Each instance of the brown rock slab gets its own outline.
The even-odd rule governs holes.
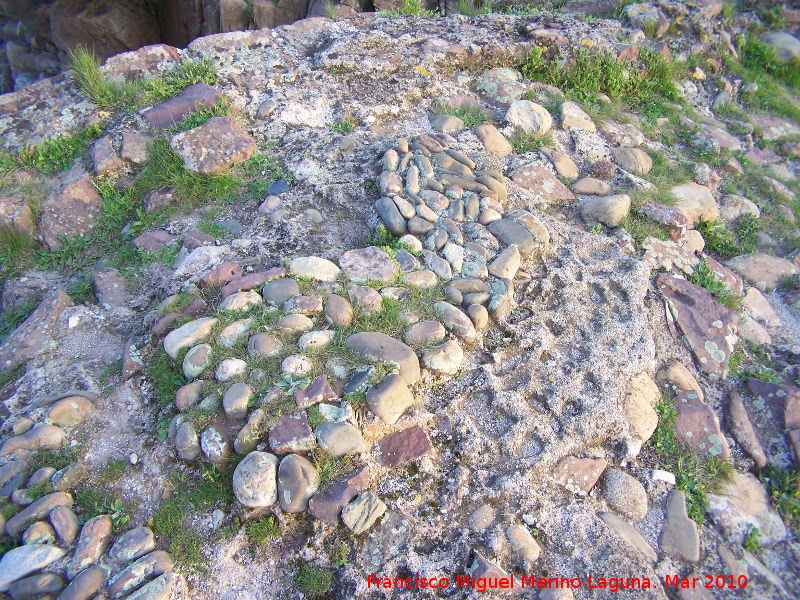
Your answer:
[[[761,291],[773,291],[779,286],[782,277],[796,274],[797,270],[791,262],[783,258],[776,257],[761,253],[755,253],[746,255],[735,257],[726,262],[727,266],[740,275],[746,281]]]
[[[117,269],[109,268],[102,268],[93,272],[92,276],[95,295],[102,306],[107,309],[126,306],[130,302],[131,298],[126,289],[126,284],[124,279]]]
[[[556,203],[569,200],[574,200],[575,196],[553,173],[544,167],[534,166],[528,166],[519,168],[512,173],[512,181],[532,194],[534,198],[541,202],[550,203]]]
[[[269,281],[286,276],[286,269],[283,267],[275,267],[262,272],[259,272],[232,278],[222,287],[222,300],[233,294],[243,291],[249,291],[254,289]]]
[[[157,251],[163,248],[175,240],[176,238],[163,230],[153,230],[136,237],[131,242],[133,246],[148,251]]]
[[[556,466],[554,470],[554,478],[569,491],[581,495],[586,495],[593,487],[605,469],[608,463],[605,459],[580,458],[573,456],[568,456],[561,460]]]
[[[366,402],[371,412],[380,418],[388,425],[394,424],[410,406],[414,405],[414,398],[405,381],[401,376],[393,373],[388,375],[385,379],[368,390]]]
[[[612,513],[604,512],[599,512],[598,517],[625,542],[628,547],[632,549],[652,563],[657,562],[657,554],[650,544],[645,540],[633,526],[623,519]]]
[[[0,198],[0,225],[9,227],[18,232],[27,235],[31,235],[34,229],[33,214],[30,208],[27,204],[22,194],[15,194],[10,196]]]
[[[68,172],[61,185],[55,187],[43,202],[39,228],[42,238],[50,251],[59,250],[62,245],[61,237],[88,236],[94,232],[97,218],[101,212],[102,200],[92,182],[91,177],[78,166]]]
[[[689,251],[676,242],[669,240],[663,240],[653,237],[647,237],[641,245],[644,252],[642,260],[655,270],[670,271],[689,275],[693,274],[700,260],[694,253]]]
[[[269,432],[268,439],[271,451],[278,455],[297,453],[304,454],[316,447],[316,440],[308,423],[307,414],[303,409],[294,413],[286,413],[280,416]]]
[[[310,499],[308,510],[311,515],[320,520],[334,525],[338,523],[341,510],[354,498],[358,495],[359,490],[345,483],[337,482],[331,484],[323,491],[316,494]]]
[[[697,222],[701,220],[712,222],[716,220],[719,214],[716,202],[710,190],[706,187],[692,182],[688,182],[674,187],[670,190],[672,195],[677,199],[674,207],[684,215],[687,219],[688,227],[694,227]]]
[[[369,281],[390,282],[396,274],[399,268],[396,262],[382,249],[374,246],[347,251],[339,258],[339,265],[352,282],[359,283],[365,283]]]
[[[105,551],[111,539],[112,531],[112,523],[109,515],[99,515],[86,522],[83,527],[72,559],[68,565],[66,571],[67,579],[74,579],[80,572],[96,563]]]
[[[699,562],[699,535],[696,523],[688,517],[684,493],[680,490],[674,488],[667,499],[666,518],[662,530],[660,540],[661,549],[670,555],[692,562]]]
[[[202,288],[207,288],[216,285],[223,285],[234,279],[243,277],[243,272],[242,268],[238,263],[231,261],[227,261],[214,268],[200,278],[198,285]]]
[[[418,424],[403,430],[387,435],[376,444],[380,453],[378,459],[381,465],[391,468],[417,459],[433,452],[432,446],[424,430]]]
[[[657,382],[663,385],[671,385],[675,391],[681,392],[694,391],[702,401],[705,398],[702,389],[694,377],[686,367],[678,361],[673,361],[666,365],[659,370],[656,377]]]
[[[294,398],[298,407],[304,408],[319,403],[335,403],[339,398],[328,381],[326,375],[323,374],[314,379],[305,389],[296,389],[294,392]]]
[[[215,117],[199,127],[174,135],[170,140],[170,146],[183,160],[187,168],[192,172],[206,174],[219,173],[250,158],[256,150],[256,144],[252,137],[231,117]]]
[[[764,468],[767,463],[767,458],[756,432],[750,420],[740,394],[733,390],[730,394],[730,400],[728,412],[728,420],[731,433],[742,448],[755,462],[756,467],[760,469]]]
[[[711,377],[724,378],[730,356],[737,341],[739,318],[735,312],[719,304],[708,291],[687,281],[659,273],[655,282],[657,288],[667,300],[670,313],[683,333],[701,369]]]
[[[95,407],[93,403],[85,397],[79,396],[71,396],[58,401],[52,405],[47,414],[48,418],[57,425],[66,426],[72,426],[82,422],[91,417],[95,411]]]
[[[488,124],[475,127],[475,132],[486,149],[489,154],[501,158],[509,155],[513,150],[512,146],[504,136],[496,129],[494,125]]]
[[[95,173],[99,176],[114,172],[124,167],[124,163],[116,153],[108,136],[104,136],[95,142],[92,147],[90,153],[93,162]]]
[[[707,454],[723,460],[731,454],[720,428],[719,422],[716,415],[712,409],[700,399],[696,393],[690,391],[679,394],[674,401],[677,412],[675,428],[677,438],[700,455]]]
[[[786,539],[787,530],[782,519],[772,505],[765,489],[757,477],[751,474],[738,472],[733,475],[733,480],[725,484],[718,494],[708,494],[709,507],[708,511],[715,523],[725,534],[728,540],[741,544],[751,529],[756,527],[759,531],[759,541],[763,547],[769,548]]]
[[[64,432],[58,427],[48,424],[41,424],[20,435],[15,436],[10,438],[5,441],[0,449],[0,457],[12,453],[20,453],[32,451],[38,449],[54,449],[59,447],[64,443],[65,437]]]
[[[137,165],[144,165],[148,160],[149,156],[148,151],[148,147],[152,140],[151,136],[143,134],[124,132],[122,135],[121,158]]]
[[[167,128],[178,123],[187,115],[196,111],[201,107],[208,108],[212,107],[222,96],[221,92],[206,83],[198,83],[186,87],[180,95],[162,102],[145,111],[143,115],[150,125],[157,128]]]
[[[638,210],[639,213],[652,219],[670,228],[671,230],[671,237],[676,240],[683,236],[686,230],[689,226],[689,221],[685,214],[676,207],[654,202],[648,201],[641,206]]]

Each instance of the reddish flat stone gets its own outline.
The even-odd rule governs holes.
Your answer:
[[[670,228],[670,234],[673,240],[677,240],[684,235],[688,226],[688,218],[675,207],[653,202],[647,202],[638,209],[639,213],[648,217]]]
[[[709,454],[720,459],[728,458],[730,451],[723,435],[716,415],[712,409],[700,399],[694,391],[680,393],[673,401],[677,411],[675,427],[676,435],[679,440],[694,450],[698,454]]]
[[[286,413],[280,416],[270,431],[268,437],[270,448],[277,455],[296,453],[305,454],[316,446],[316,441],[308,422],[306,412],[301,410],[294,413]]]
[[[739,321],[737,313],[719,304],[708,291],[687,281],[663,273],[658,275],[655,281],[656,287],[669,302],[671,315],[675,320],[683,333],[701,369],[712,377],[724,377],[733,348],[737,340]]]
[[[188,231],[184,236],[183,245],[189,252],[204,246],[213,246],[216,242],[215,238],[202,232],[193,229]]]
[[[294,397],[298,407],[307,407],[321,402],[328,403],[335,403],[338,399],[338,395],[334,392],[329,383],[326,376],[323,374],[314,379],[311,384],[304,389],[296,389],[294,392]]]
[[[143,116],[152,127],[165,128],[178,123],[188,114],[197,111],[199,107],[211,108],[221,98],[222,93],[206,83],[198,83],[186,87],[180,95],[157,104],[145,112]]]
[[[512,175],[513,182],[529,191],[545,202],[550,203],[576,199],[574,195],[551,171],[542,167],[534,166],[518,168]]]
[[[156,251],[161,249],[176,239],[175,237],[162,230],[153,230],[145,233],[133,239],[131,243],[136,247],[148,251]]]
[[[310,499],[308,509],[310,514],[319,520],[333,524],[339,523],[339,515],[343,507],[347,505],[350,501],[358,495],[358,490],[344,483],[333,483],[327,487],[324,491],[317,494]]]
[[[568,491],[580,494],[587,494],[594,486],[606,467],[608,463],[606,459],[579,458],[574,456],[568,456],[561,460],[556,467],[554,471],[554,475],[557,481],[566,487]]]
[[[152,332],[158,339],[166,335],[172,330],[173,326],[183,315],[175,312],[170,312],[163,317],[153,326]]]
[[[231,261],[227,261],[217,267],[212,269],[199,280],[199,287],[206,288],[215,285],[223,285],[234,279],[242,277],[243,271],[241,267],[238,263]]]
[[[415,460],[434,451],[424,430],[420,426],[416,425],[395,433],[387,435],[377,443],[380,453],[378,460],[383,466],[391,468],[404,463]]]
[[[708,264],[711,271],[719,281],[727,285],[733,293],[739,296],[743,296],[743,281],[741,277],[709,256],[704,256]]]

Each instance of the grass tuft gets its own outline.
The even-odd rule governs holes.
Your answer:
[[[312,598],[317,598],[325,595],[329,590],[333,582],[334,571],[329,569],[306,563],[299,567],[295,582],[298,589],[306,596]]]
[[[0,316],[0,343],[4,342],[15,329],[19,325],[26,320],[31,313],[35,310],[39,303],[37,298],[29,297],[4,311]]]
[[[759,475],[773,504],[791,527],[796,530],[800,527],[800,472],[794,469],[783,469],[771,466],[766,472]]]
[[[543,146],[552,146],[554,142],[551,131],[541,136],[528,133],[520,129],[516,129],[513,134],[509,139],[509,142],[516,153],[523,154],[538,150]]]
[[[718,280],[716,275],[712,272],[709,266],[708,261],[704,259],[697,266],[693,274],[688,278],[690,282],[704,288],[709,291],[720,304],[736,311],[740,310],[742,298],[732,292],[728,285]]]
[[[32,147],[27,146],[16,152],[11,152],[0,150],[0,172],[19,168],[36,170],[45,174],[52,174],[65,170],[71,166],[75,158],[84,154],[93,141],[102,135],[103,129],[102,124],[96,123],[71,136],[61,136]]]
[[[670,400],[663,399],[654,406],[659,418],[657,429],[647,443],[657,454],[659,463],[668,470],[676,474],[677,479],[676,488],[683,491],[686,496],[688,516],[701,526],[705,520],[705,512],[709,505],[706,493],[716,491],[724,484],[732,480],[734,471],[730,459],[721,460],[714,457],[701,457],[677,439],[675,431],[675,424],[677,417],[677,410]]]
[[[264,545],[274,538],[280,537],[280,526],[274,514],[249,522],[246,527],[247,535],[252,542],[257,545]]]
[[[455,116],[462,120],[465,126],[469,128],[473,128],[493,121],[491,117],[482,111],[480,107],[464,107],[458,108],[452,107],[442,101],[438,101],[431,109],[433,114],[444,115],[450,115]]]

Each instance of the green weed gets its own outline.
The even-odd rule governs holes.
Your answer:
[[[742,253],[742,249],[733,233],[728,230],[720,219],[710,222],[701,220],[695,226],[698,232],[700,232],[705,241],[705,250],[726,259],[731,258]]]
[[[381,15],[390,17],[409,16],[414,16],[422,18],[438,18],[439,12],[423,9],[421,0],[402,0],[402,4],[393,11],[381,12]]]
[[[509,142],[516,153],[523,154],[537,150],[543,146],[550,146],[553,144],[552,133],[549,132],[543,136],[539,136],[527,133],[520,129],[516,129],[509,139]]]
[[[147,363],[147,372],[148,376],[154,383],[158,401],[162,406],[166,406],[173,402],[178,389],[188,383],[182,372],[173,367],[173,362],[169,355],[159,347]]]
[[[299,567],[295,582],[298,589],[306,596],[312,598],[316,598],[324,596],[330,588],[333,582],[334,570],[324,568],[308,563],[304,563]],[[403,0],[405,5],[407,0]]]
[[[307,418],[309,426],[312,430],[322,423],[326,420],[317,406],[312,406],[307,409]]]
[[[793,469],[783,469],[771,466],[768,470],[759,476],[773,504],[791,527],[797,529],[800,525],[800,473]]]
[[[783,61],[778,58],[777,52],[774,48],[763,43],[759,40],[755,33],[750,33],[746,38],[745,42],[740,52],[740,60],[744,67],[756,71],[763,71],[769,74],[779,82],[792,88],[800,88],[800,58],[796,57],[790,61]]]
[[[34,485],[27,488],[27,496],[32,502],[53,492],[53,489],[49,478],[46,479]]]
[[[356,120],[350,117],[346,117],[334,123],[331,123],[327,126],[330,131],[342,134],[343,135],[347,134],[355,130],[357,124]]]
[[[216,81],[216,76],[210,61],[185,61],[163,76],[150,79],[139,79],[132,82],[118,83],[109,80],[101,70],[99,60],[94,52],[83,47],[79,47],[70,53],[68,63],[78,88],[95,104],[100,108],[112,110],[126,109],[131,111],[178,95],[189,85],[202,82],[213,85]]]
[[[277,519],[273,514],[250,522],[246,525],[246,531],[249,538],[254,544],[260,545],[264,545],[274,538],[280,537],[280,526]]]
[[[690,517],[701,526],[705,519],[705,512],[708,507],[707,493],[716,491],[724,484],[730,481],[733,475],[733,467],[730,459],[720,460],[713,457],[701,457],[678,440],[675,431],[675,424],[677,417],[677,410],[671,401],[663,399],[654,407],[659,418],[657,429],[647,443],[656,453],[658,462],[666,469],[676,474],[677,478],[676,488],[683,491],[686,496],[687,511]]]
[[[688,279],[693,283],[708,290],[720,304],[738,312],[741,306],[741,297],[733,293],[730,287],[726,284],[718,280],[716,276],[711,270],[709,266],[708,261],[704,259],[697,266],[693,274]]]
[[[189,130],[200,126],[206,123],[212,118],[226,116],[230,113],[230,104],[224,96],[211,107],[199,107],[196,111],[184,116],[180,122],[169,129],[170,133],[175,133]]]
[[[8,152],[0,149],[0,172],[19,168],[36,170],[45,174],[52,174],[65,170],[71,166],[75,158],[84,154],[93,141],[102,135],[103,131],[102,125],[96,123],[71,136],[58,137],[33,147],[25,147],[16,152]]]
[[[312,452],[312,459],[319,475],[320,486],[320,490],[323,490],[329,486],[335,478],[352,470],[352,460],[350,456],[335,457],[320,448],[315,448]]]
[[[32,312],[37,308],[39,301],[37,298],[29,297],[4,311],[0,316],[0,343],[6,340],[19,324],[25,321]]]
[[[349,564],[349,547],[343,542],[342,542],[328,552],[331,562],[335,568],[341,568]]]
[[[26,267],[30,260],[32,241],[29,236],[14,229],[8,226],[2,225],[0,228],[0,275],[9,276],[17,272]]]
[[[480,107],[474,107],[470,106],[466,107],[456,108],[449,106],[446,102],[439,101],[431,109],[433,114],[444,115],[450,115],[455,116],[462,120],[465,126],[469,128],[477,127],[484,124],[492,122],[491,117],[482,111]]]
[[[486,14],[491,12],[491,6],[485,6],[481,0],[458,0],[456,8],[457,12],[463,15],[470,16],[474,16],[482,14]]]
[[[0,389],[13,382],[20,378],[25,372],[25,364],[23,363],[12,369],[8,369],[0,372]]]
[[[624,219],[620,222],[620,226],[630,233],[639,247],[647,237],[654,237],[661,240],[666,240],[670,239],[670,230],[664,225],[646,216],[639,213],[632,205],[631,209]]]
[[[128,459],[120,458],[118,459],[109,459],[101,470],[99,474],[101,480],[107,483],[115,482],[123,475],[128,466]]]
[[[70,447],[65,443],[61,447],[54,449],[37,448],[30,456],[28,460],[28,469],[31,474],[43,467],[51,467],[57,471],[62,469],[75,462],[80,461],[80,449],[78,446],[74,447]]]
[[[638,65],[625,64],[618,61],[611,55],[581,47],[575,49],[570,60],[564,65],[556,57],[548,55],[541,47],[535,47],[527,55],[522,66],[523,74],[530,79],[559,87],[568,97],[581,101],[592,100],[600,93],[606,94],[613,100],[623,101],[648,115],[660,116],[663,112],[663,106],[668,102],[680,102],[681,98],[673,82],[673,77],[676,67],[659,54],[651,51],[641,51]]]

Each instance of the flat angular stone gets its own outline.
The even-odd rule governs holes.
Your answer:
[[[535,166],[528,166],[519,168],[512,173],[512,181],[529,192],[536,201],[543,203],[558,203],[564,201],[575,199],[575,195],[549,170],[543,167]]]
[[[148,147],[153,140],[152,136],[129,132],[123,132],[122,137],[121,154],[121,158],[137,165],[144,165],[149,159]]]
[[[677,412],[675,428],[677,438],[700,455],[707,454],[724,460],[731,454],[720,428],[719,422],[713,410],[699,398],[697,394],[691,391],[679,394],[674,401]]]
[[[367,358],[378,360],[397,366],[401,375],[410,386],[420,379],[420,370],[418,357],[412,349],[403,343],[387,335],[377,332],[362,332],[351,335],[345,342],[350,350]]]
[[[268,437],[270,449],[276,454],[281,455],[293,453],[305,454],[316,448],[316,439],[309,425],[306,412],[302,410],[294,413],[285,413],[281,415],[270,430]]]
[[[513,150],[513,148],[506,138],[491,124],[486,124],[475,127],[475,132],[489,154],[501,158],[509,155]]]
[[[299,295],[293,297],[285,302],[283,308],[284,311],[290,314],[296,314],[313,315],[322,312],[323,306],[322,298],[318,296],[309,296]]]
[[[398,266],[384,250],[374,246],[345,252],[339,260],[340,267],[353,283],[365,283],[369,281],[390,282],[398,272]]]
[[[510,575],[501,568],[490,561],[475,550],[473,563],[466,569],[471,579],[476,580],[493,581],[506,580],[510,580]],[[544,595],[540,593],[540,598],[544,600]],[[558,600],[567,600],[565,598]]]
[[[568,456],[561,460],[556,466],[554,470],[554,478],[569,491],[579,495],[586,495],[593,487],[605,469],[608,463],[605,459],[580,458],[573,456]]]
[[[631,204],[631,200],[629,196],[625,194],[616,194],[605,197],[599,197],[591,198],[581,205],[581,218],[589,225],[593,225],[596,223],[601,223],[610,227],[615,227],[619,226],[628,214]]]
[[[672,277],[661,273],[656,279],[656,287],[669,302],[670,313],[683,333],[701,369],[712,377],[724,378],[730,356],[737,340],[739,317],[735,312],[717,303],[708,291],[685,280]]]
[[[567,101],[561,105],[561,128],[567,131],[573,129],[577,129],[593,133],[596,131],[596,126],[589,116],[575,102]]]
[[[298,407],[305,408],[320,403],[333,403],[338,401],[338,396],[331,386],[325,374],[317,376],[305,389],[296,389],[294,392],[294,398]]]
[[[234,165],[246,161],[256,152],[256,144],[252,137],[231,117],[215,117],[199,127],[174,135],[170,140],[170,146],[183,160],[187,168],[192,172],[206,174],[220,173]]]
[[[264,452],[253,451],[249,453],[236,467],[233,477],[233,489],[237,499],[242,505],[251,508],[258,508],[272,506],[277,500],[277,477],[278,459],[274,455]]]
[[[6,226],[21,234],[32,236],[34,232],[34,224],[33,213],[27,204],[23,194],[13,194],[10,196],[4,197],[0,197],[0,225]]]
[[[763,548],[770,548],[785,540],[787,535],[787,530],[781,517],[772,506],[769,498],[761,482],[755,476],[736,472],[731,482],[725,484],[718,494],[708,494],[709,507],[708,511],[715,523],[732,543],[742,544],[752,527],[759,530],[759,540]]]
[[[166,572],[147,584],[135,592],[128,596],[126,600],[168,600],[170,597],[171,589],[177,577],[171,572]]]
[[[94,232],[103,201],[92,183],[91,177],[76,166],[66,174],[61,185],[55,187],[42,203],[39,230],[44,242],[50,251],[56,251],[62,247],[61,237],[88,236]]]
[[[136,237],[130,242],[133,246],[150,252],[157,251],[161,249],[176,240],[176,238],[163,230],[153,230]]]
[[[233,294],[242,291],[250,291],[274,279],[282,277],[286,275],[286,269],[283,267],[278,267],[261,272],[235,277],[228,281],[222,288],[222,300]]]
[[[378,462],[385,467],[390,468],[415,460],[425,455],[432,454],[433,448],[423,429],[417,425],[410,427],[388,435],[378,441],[376,445],[379,451]]]
[[[668,227],[672,230],[671,236],[675,240],[683,236],[686,230],[689,226],[689,221],[685,214],[676,207],[649,201],[638,208],[638,212]]]
[[[623,402],[623,411],[629,422],[631,435],[643,442],[647,441],[653,434],[658,424],[658,416],[654,408],[656,404],[661,398],[661,393],[656,384],[647,374],[643,372],[631,378],[628,384]]]
[[[324,490],[314,495],[309,502],[308,510],[311,515],[320,520],[334,525],[338,523],[341,510],[354,498],[358,495],[359,490],[345,483],[336,482],[331,484]]]
[[[795,275],[798,271],[791,262],[785,259],[761,253],[754,253],[732,258],[724,263],[750,284],[762,291],[773,291],[779,286],[782,277]]]
[[[715,199],[707,187],[691,182],[675,186],[669,191],[677,200],[674,207],[684,215],[687,220],[687,227],[693,228],[697,222],[701,220],[709,222],[715,221],[719,215],[718,209]]]
[[[198,83],[187,86],[181,94],[157,104],[143,113],[144,118],[155,128],[167,128],[179,123],[187,115],[196,111],[201,107],[208,108],[212,107],[222,96],[221,92],[206,83]]]
[[[342,520],[349,529],[356,535],[363,533],[369,529],[386,511],[386,505],[374,494],[370,492],[361,492],[358,497],[342,509]]]
[[[627,546],[635,551],[653,564],[657,561],[657,554],[650,544],[646,541],[636,529],[623,519],[611,513],[605,512],[599,512],[598,517],[624,541]]]
[[[117,155],[111,143],[111,139],[106,135],[95,142],[90,152],[95,172],[98,176],[104,175],[121,169],[124,165],[123,161]]]
[[[543,107],[537,104],[527,100],[515,100],[509,107],[506,113],[505,118],[509,123],[529,134],[537,136],[542,136],[549,132],[552,126],[552,118],[549,112]]]
[[[670,555],[692,562],[698,562],[700,549],[699,540],[699,535],[696,523],[688,517],[684,493],[680,490],[673,488],[667,500],[666,518],[661,532],[660,543],[661,549]]]
[[[644,252],[642,260],[654,270],[682,273],[686,275],[692,275],[700,262],[700,258],[677,243],[669,240],[663,240],[653,237],[647,237],[641,245]]]
[[[366,402],[372,413],[389,425],[394,424],[410,406],[414,405],[414,398],[405,381],[401,376],[391,373],[385,379],[368,390]]]

